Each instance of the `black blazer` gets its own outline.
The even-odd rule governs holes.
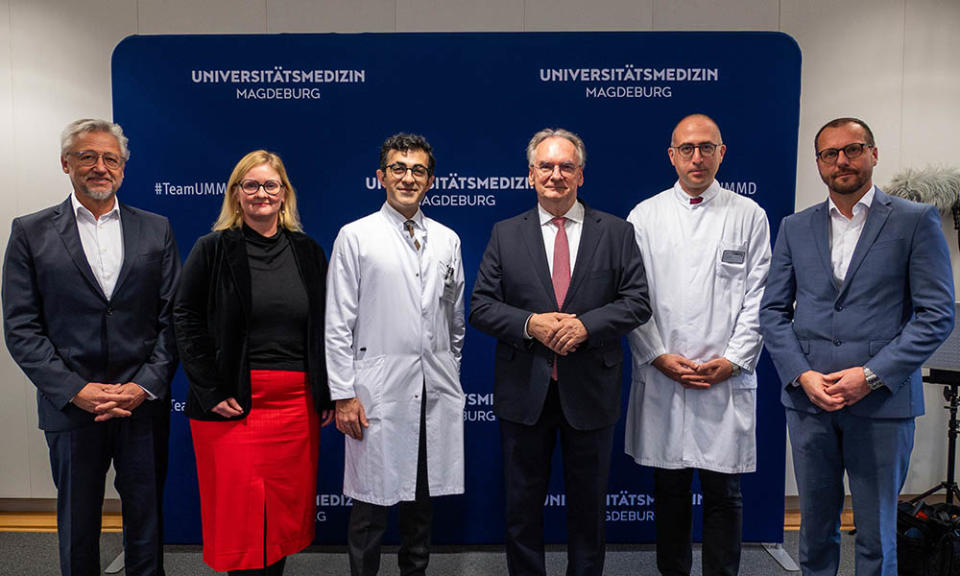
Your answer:
[[[250,271],[243,232],[240,228],[213,232],[198,239],[185,263],[173,313],[178,349],[190,384],[185,412],[188,417],[199,420],[225,420],[210,410],[220,402],[234,396],[244,410],[242,419],[249,413],[251,404],[249,359],[247,355],[247,331],[252,302]],[[314,240],[302,233],[283,231],[288,236],[308,298],[309,311],[306,350],[307,371],[316,409],[320,411],[332,407],[327,382],[324,353],[324,339],[325,281],[327,261],[322,249]]]
[[[577,257],[569,289],[561,312],[576,314],[589,332],[588,339],[576,351],[558,359],[558,390],[564,415],[574,428],[583,430],[596,429],[612,425],[619,418],[623,354],[621,337],[648,319],[650,310],[645,273],[632,226],[620,218],[586,207]],[[505,420],[529,425],[538,422],[550,383],[554,353],[538,341],[524,339],[524,325],[530,314],[558,311],[557,304],[545,251],[538,211],[534,209],[495,225],[479,269],[471,301],[470,323],[476,328],[497,338],[494,387],[494,406],[496,415]]]
[[[14,220],[4,262],[2,295],[6,344],[13,358],[36,386],[40,428],[47,431],[62,431],[93,424],[95,415],[74,406],[70,401],[89,382],[116,383],[135,382],[158,398],[144,402],[132,413],[132,418],[169,415],[169,385],[177,366],[171,311],[181,264],[170,223],[164,217],[119,203],[124,253],[122,266],[112,296],[108,301],[95,278],[84,253],[70,198],[66,202]]]

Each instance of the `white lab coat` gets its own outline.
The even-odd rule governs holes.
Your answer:
[[[326,360],[332,399],[359,398],[369,423],[360,441],[345,437],[344,494],[361,501],[386,506],[415,499],[422,390],[425,385],[429,491],[431,496],[464,492],[463,410],[465,399],[458,376],[465,329],[463,301],[464,283],[459,237],[451,230],[418,212],[415,217],[421,250],[417,252],[403,224],[406,219],[385,202],[380,211],[342,227],[335,242],[328,271],[326,321]]]
[[[702,194],[704,201],[692,206],[679,184],[635,206],[627,220],[633,224],[644,261],[653,312],[651,320],[628,335],[633,359],[633,378],[626,424],[625,450],[638,464],[669,469],[699,468],[726,473],[752,472],[756,467],[755,411],[757,379],[754,371],[762,346],[758,312],[771,257],[769,225],[764,212],[754,201],[722,188],[715,182]],[[722,356],[743,368],[741,374],[703,390],[686,389],[654,368],[650,362],[663,353],[675,353],[701,363]]]

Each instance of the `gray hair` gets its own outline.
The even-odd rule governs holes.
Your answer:
[[[560,128],[545,128],[533,135],[528,144],[526,150],[528,165],[533,165],[536,148],[545,140],[552,137],[557,137],[565,139],[572,143],[576,149],[578,157],[578,163],[581,168],[585,166],[586,156],[585,145],[580,137],[576,134],[570,131]]]
[[[117,141],[124,161],[128,161],[130,157],[130,152],[127,145],[128,141],[120,125],[114,123],[109,121],[98,119],[81,119],[68,124],[61,134],[61,155],[64,156],[70,151],[74,144],[76,137],[81,134],[95,132],[102,132],[111,134]]]

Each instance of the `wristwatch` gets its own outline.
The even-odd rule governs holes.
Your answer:
[[[880,379],[870,368],[864,367],[863,369],[867,385],[868,385],[872,392],[883,387],[883,383]]]
[[[728,361],[731,365],[732,369],[731,377],[736,377],[740,375],[742,370],[740,366],[733,362],[728,360]]]

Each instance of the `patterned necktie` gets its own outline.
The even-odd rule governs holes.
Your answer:
[[[556,217],[551,220],[557,227],[557,233],[555,238],[553,260],[552,281],[558,306],[561,310],[570,284],[570,256],[568,238],[565,229],[566,217]],[[555,354],[551,376],[553,380],[558,380],[558,359]]]
[[[414,222],[411,220],[405,220],[404,225],[409,234],[410,238],[414,239],[413,240],[414,247],[419,251],[420,249],[420,245],[419,241],[415,238],[414,229]]]

